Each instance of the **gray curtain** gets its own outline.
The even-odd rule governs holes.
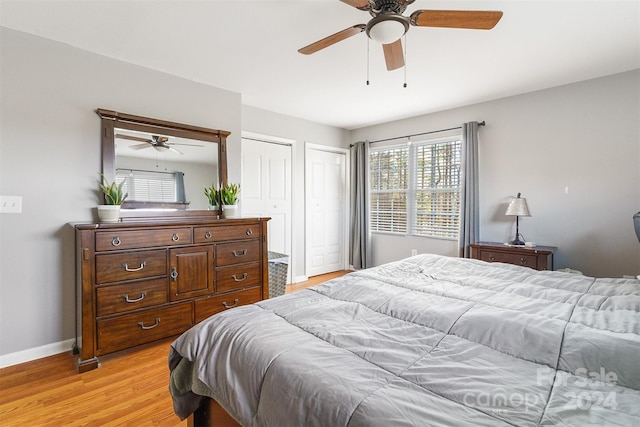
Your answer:
[[[369,143],[365,141],[361,141],[352,145],[351,150],[351,211],[350,262],[355,269],[363,269],[372,266],[370,233],[369,176]]]
[[[175,172],[174,174],[176,186],[176,196],[177,202],[185,202],[186,204],[186,198],[184,182],[184,173],[182,172]]]
[[[479,202],[478,179],[478,123],[474,121],[462,124],[462,142],[461,153],[462,157],[461,174],[461,208],[459,247],[459,257],[470,258],[470,253],[469,244],[479,241]]]

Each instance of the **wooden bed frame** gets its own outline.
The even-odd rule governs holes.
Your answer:
[[[205,397],[200,407],[187,419],[189,427],[240,427],[240,424],[232,417],[213,399]]]

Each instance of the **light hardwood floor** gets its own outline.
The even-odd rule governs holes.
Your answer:
[[[116,354],[102,357],[100,368],[79,375],[76,370],[76,357],[70,353],[64,353],[22,364],[0,369],[0,426],[187,426],[187,421],[181,422],[173,412],[171,399],[168,390],[169,372],[166,358],[173,338]],[[287,286],[286,292],[291,293],[343,275],[349,271],[343,271],[314,277],[307,281]]]

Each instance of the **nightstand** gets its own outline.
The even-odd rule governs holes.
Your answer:
[[[557,248],[550,246],[540,246],[532,247],[520,246],[518,247],[506,245],[501,243],[483,242],[470,244],[471,252],[471,258],[473,258],[489,262],[500,262],[529,267],[538,270],[553,270],[553,255]]]

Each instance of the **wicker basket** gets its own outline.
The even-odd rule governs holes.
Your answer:
[[[269,298],[280,296],[285,294],[287,276],[289,255],[268,251],[268,257],[269,283]]]

